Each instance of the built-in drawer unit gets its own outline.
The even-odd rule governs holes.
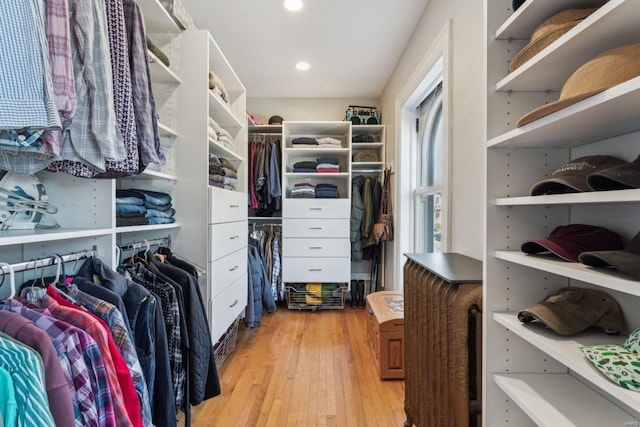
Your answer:
[[[211,294],[213,298],[240,277],[247,272],[247,250],[243,248],[239,250],[221,258],[211,263],[210,271],[211,271],[210,281],[211,285]]]
[[[283,216],[286,218],[350,218],[351,201],[348,199],[288,199],[283,207]]]
[[[228,190],[215,187],[209,187],[209,224],[222,223],[245,220],[247,219],[247,194],[245,193]]]
[[[350,257],[351,244],[349,238],[316,238],[312,239],[298,238],[284,238],[282,242],[282,253],[284,257]]]
[[[329,282],[342,283],[349,282],[350,278],[350,265],[351,261],[349,257],[335,258],[312,258],[290,257],[283,257],[282,262],[282,268],[283,282],[308,282],[312,283]]]
[[[295,219],[283,218],[283,231],[287,238],[344,238],[350,235],[350,219]]]
[[[238,221],[236,222],[209,225],[210,239],[210,248],[209,261],[214,261],[247,246],[248,242],[248,221]]]
[[[216,343],[227,329],[244,309],[246,305],[248,296],[246,269],[245,268],[244,275],[213,298],[210,302],[211,318],[211,325],[212,343]]]

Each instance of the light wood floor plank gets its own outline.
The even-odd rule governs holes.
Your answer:
[[[275,314],[263,314],[261,325],[254,329],[247,329],[240,325],[235,349],[219,371],[223,394],[192,408],[192,427],[289,426],[302,427],[323,426],[386,427],[403,426],[404,380],[379,380],[366,334],[367,315],[364,309],[350,309],[313,312],[288,310],[280,306]],[[182,413],[179,425],[183,425]]]

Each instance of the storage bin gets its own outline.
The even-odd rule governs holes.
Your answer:
[[[366,298],[366,306],[368,315],[367,332],[373,355],[379,375],[381,379],[404,379],[404,302],[402,293],[391,291],[382,291],[369,294]]]

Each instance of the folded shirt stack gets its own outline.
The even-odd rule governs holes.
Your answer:
[[[317,164],[315,161],[300,161],[302,162],[298,162],[293,165],[293,172],[298,173],[314,173],[316,172]]]
[[[172,199],[170,195],[166,193],[148,190],[138,189],[128,189],[124,190],[116,190],[116,226],[123,226],[175,223],[175,209],[172,208]]]
[[[328,137],[317,138],[318,146],[319,148],[323,148],[336,149],[342,148],[342,144],[340,140],[334,138]]]
[[[315,185],[308,183],[298,183],[294,185],[294,188],[291,193],[292,198],[315,198]]]
[[[317,162],[316,172],[321,173],[336,173],[340,172],[339,163],[339,159],[331,157],[321,157],[316,160]]]
[[[233,152],[237,152],[237,148],[233,139],[230,133],[219,125],[213,118],[209,117],[208,122],[208,136],[215,141],[218,142]]]
[[[294,147],[307,146],[318,146],[319,144],[317,140],[313,138],[309,137],[301,137],[297,138],[293,138],[291,142]]]
[[[339,193],[336,185],[327,183],[321,183],[316,185],[315,190],[315,198],[339,198]]]
[[[236,191],[238,181],[237,168],[232,162],[225,158],[216,155],[210,152],[209,157],[209,185]]]

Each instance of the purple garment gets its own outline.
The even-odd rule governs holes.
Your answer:
[[[49,406],[57,426],[71,426],[75,424],[74,410],[71,398],[71,393],[51,338],[31,321],[16,313],[0,310],[0,330],[38,352],[42,359],[44,367],[46,391],[48,396]]]

